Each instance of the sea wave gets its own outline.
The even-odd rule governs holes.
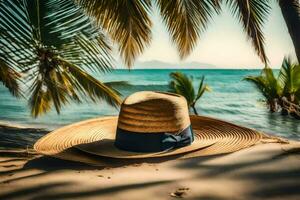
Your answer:
[[[33,145],[36,140],[44,135],[50,131],[48,129],[33,127],[26,127],[18,125],[12,125],[11,123],[7,123],[5,124],[1,123],[0,126],[0,149],[6,149],[8,148],[13,149],[17,149],[32,148]]]

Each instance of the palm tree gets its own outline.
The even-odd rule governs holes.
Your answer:
[[[221,0],[209,0],[205,1],[199,0],[176,0],[172,1],[160,0],[142,0],[138,1],[132,0],[75,0],[76,3],[84,9],[87,14],[95,19],[99,27],[104,28],[111,37],[118,45],[121,56],[126,64],[130,67],[133,63],[136,57],[143,53],[144,49],[151,43],[151,33],[152,23],[149,16],[154,8],[158,8],[161,16],[174,43],[178,49],[180,58],[186,58],[191,52],[197,43],[201,34],[207,27],[214,14],[220,13],[221,9]],[[267,57],[264,48],[264,39],[262,27],[270,10],[269,0],[225,0],[225,2],[230,8],[233,14],[243,26],[244,31],[252,42],[255,50],[263,62],[267,64]]]
[[[290,58],[285,58],[282,64],[280,72],[278,78],[278,80],[282,88],[281,95],[286,97],[288,101],[298,104],[300,99],[298,95],[300,91],[300,65],[297,63],[293,63]]]
[[[170,92],[172,92],[183,96],[186,98],[188,106],[193,109],[194,114],[198,115],[198,113],[195,107],[197,101],[201,98],[205,91],[210,91],[210,89],[208,85],[204,84],[204,76],[201,77],[201,80],[199,85],[198,92],[196,93],[192,83],[192,79],[190,78],[186,75],[180,72],[174,72],[169,74],[172,80],[169,83]]]
[[[0,81],[16,96],[22,94],[29,97],[29,104],[32,116],[36,117],[48,111],[54,106],[58,114],[62,106],[72,101],[81,102],[89,97],[93,101],[104,100],[113,106],[118,106],[121,102],[118,92],[90,75],[89,72],[109,72],[112,65],[111,47],[104,32],[99,28],[93,25],[93,23],[71,0],[55,0],[41,1],[37,0],[33,1],[29,0],[11,0],[7,1],[0,1]],[[19,84],[21,80],[25,88],[21,90]]]
[[[76,4],[75,6],[71,0],[51,0],[45,1],[14,0],[10,1],[1,1],[1,20],[0,26],[1,38],[0,47],[7,47],[0,53],[9,55],[11,69],[27,72],[32,71],[32,67],[24,67],[27,63],[32,65],[32,61],[20,62],[24,57],[32,56],[32,51],[36,55],[45,55],[52,60],[59,57],[73,64],[79,69],[86,69],[107,71],[111,65],[109,38],[117,44],[120,54],[127,66],[131,67],[134,61],[151,42],[151,31],[152,23],[149,16],[154,7],[158,8],[162,18],[177,48],[182,59],[188,56],[197,43],[201,34],[207,27],[211,18],[221,11],[221,0],[200,1],[196,0],[177,0],[173,1],[155,0],[143,0],[139,1],[129,0],[73,0]],[[269,0],[224,0],[231,10],[233,14],[243,26],[244,31],[252,42],[255,50],[263,62],[268,63],[264,48],[264,39],[262,27],[270,10]],[[47,93],[42,102],[53,102],[59,113],[60,104],[64,104],[70,100],[79,101],[78,90],[85,96],[90,96],[93,100],[102,98],[107,99],[110,103],[119,101],[113,91],[98,82],[98,87],[102,92],[97,95],[93,92],[84,90],[91,87],[86,85],[65,90],[63,97],[59,97],[53,93],[51,99]],[[66,87],[66,81],[61,81],[59,87],[52,87],[48,84],[47,88],[54,88],[62,94],[61,88]],[[40,6],[37,12],[32,12],[32,4],[36,1]],[[83,14],[80,8],[93,18],[92,22]],[[29,77],[42,77],[38,72]],[[52,62],[54,63],[67,66],[66,62]],[[30,89],[38,89],[39,83]],[[47,12],[47,16],[39,16]],[[18,59],[11,59],[17,55]],[[113,98],[109,98],[109,94],[113,95]],[[50,99],[45,101],[47,95]],[[36,56],[40,59],[44,56]],[[40,101],[33,105],[39,105]],[[89,84],[94,82],[90,79]],[[74,84],[68,83],[69,87]],[[72,68],[69,66],[64,69]]]
[[[292,63],[291,59],[285,58],[283,61],[278,77],[275,77],[272,69],[268,67],[263,69],[261,75],[257,76],[249,76],[244,79],[254,84],[265,98],[271,112],[276,112],[281,106],[283,114],[290,113],[289,109],[293,109],[299,107],[300,99],[300,65],[297,63]],[[285,106],[289,104],[289,107]]]
[[[269,110],[272,112],[275,112],[279,109],[278,105],[280,97],[280,93],[281,89],[279,84],[274,74],[272,69],[268,67],[267,67],[262,70],[261,75],[257,76],[249,76],[244,79],[245,80],[250,82],[253,83],[264,97],[268,106],[269,106]]]
[[[296,55],[298,59],[298,62],[300,62],[300,36],[299,38],[300,32],[300,4],[299,0],[278,0],[279,5],[281,9],[282,14],[285,21],[295,49]]]

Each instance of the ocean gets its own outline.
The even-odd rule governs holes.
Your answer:
[[[95,76],[102,81],[128,81],[132,86],[120,87],[117,88],[122,94],[125,97],[133,92],[145,90],[164,91],[168,91],[169,74],[174,71],[180,71],[193,77],[194,85],[198,88],[201,76],[205,75],[205,81],[211,88],[212,92],[206,92],[196,105],[199,114],[213,117],[221,119],[268,133],[292,139],[300,140],[300,121],[287,116],[281,116],[280,113],[270,113],[262,101],[263,97],[250,82],[243,81],[243,77],[250,75],[258,75],[261,70],[248,70],[202,69],[136,69],[134,70],[115,70],[111,73]],[[71,103],[63,108],[59,116],[54,110],[36,119],[32,118],[25,99],[17,99],[11,96],[4,86],[0,84],[0,124],[7,124],[5,123],[24,125],[28,127],[32,127],[52,129],[68,124],[82,120],[102,116],[118,115],[118,110],[109,106],[103,102],[98,103],[86,102],[79,104]],[[26,141],[34,141],[32,137],[41,137],[33,134],[18,135],[18,138],[26,138]]]

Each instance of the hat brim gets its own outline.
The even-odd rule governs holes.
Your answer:
[[[100,156],[115,158],[121,158],[132,159],[170,156],[182,154],[182,157],[192,157],[208,155],[213,155],[232,152],[251,146],[259,142],[262,137],[262,134],[254,130],[216,119],[202,116],[190,116],[195,139],[195,140],[191,145],[173,150],[155,153],[141,153],[124,151],[117,148],[113,145],[116,131],[118,117],[105,117],[87,120],[60,128],[46,135],[36,142],[34,149],[41,154],[64,158],[64,152],[71,148],[75,148],[87,153]]]
[[[74,147],[77,148],[82,151],[92,154],[100,156],[115,158],[131,159],[144,158],[150,158],[159,157],[170,156],[184,153],[196,151],[212,145],[216,142],[214,141],[200,141],[196,134],[195,139],[191,145],[175,149],[163,151],[152,153],[143,153],[127,151],[122,150],[117,148],[114,144],[114,139],[105,139],[98,141],[95,142],[78,145]]]

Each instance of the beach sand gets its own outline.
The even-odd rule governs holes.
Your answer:
[[[180,160],[173,160],[165,162],[136,163],[114,167],[96,167],[37,155],[33,152],[27,154],[26,152],[4,151],[0,152],[0,199],[94,199],[175,199],[181,196],[185,199],[289,199],[300,199],[300,142],[292,142],[288,144],[273,143],[269,144],[261,144],[226,155],[202,157]]]

